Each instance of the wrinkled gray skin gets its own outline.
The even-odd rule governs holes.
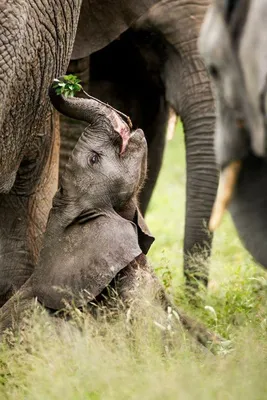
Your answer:
[[[68,71],[80,76],[86,89],[91,94],[110,104],[131,116],[134,126],[138,126],[144,130],[148,144],[148,177],[140,198],[141,212],[146,210],[161,167],[162,159],[165,143],[165,133],[170,105],[181,118],[185,131],[186,159],[186,207],[184,245],[184,269],[189,283],[193,284],[189,277],[199,269],[202,282],[207,283],[208,272],[202,260],[210,254],[212,236],[206,228],[217,188],[217,171],[215,165],[213,150],[213,135],[215,119],[214,107],[209,78],[197,48],[197,40],[202,19],[209,4],[209,0],[192,2],[185,0],[163,0],[155,6],[117,40],[105,48],[93,54],[89,59],[84,51],[82,59],[74,50]],[[82,129],[79,125],[64,118],[62,122],[61,165],[64,165]],[[188,259],[188,254],[201,256],[200,266],[196,260]],[[179,198],[176,205],[179,207]]]
[[[156,2],[156,0],[130,0],[124,1],[112,0],[80,0],[1,0],[0,5],[0,182],[0,305],[4,303],[8,297],[24,283],[31,274],[38,258],[41,241],[52,199],[57,187],[58,171],[59,135],[57,118],[53,117],[48,95],[48,88],[55,77],[65,73],[72,53],[74,41],[76,54],[84,50],[87,55],[102,48],[114,39]],[[81,7],[82,11],[79,26],[77,30]]]
[[[132,301],[140,297],[143,289],[150,289],[165,311],[170,305],[178,313],[182,325],[203,345],[210,345],[213,340],[219,339],[203,326],[184,315],[173,306],[147,263],[145,255],[154,239],[149,232],[137,206],[137,195],[144,180],[146,171],[147,146],[143,131],[139,129],[131,132],[129,128],[116,112],[94,100],[70,99],[55,95],[55,89],[50,88],[51,99],[55,107],[66,115],[78,118],[90,123],[80,137],[65,167],[61,180],[61,186],[53,200],[53,206],[50,212],[39,261],[32,275],[19,291],[3,307],[0,312],[0,331],[13,326],[22,318],[24,310],[29,310],[32,303],[36,300],[52,312],[62,310],[69,303],[73,301],[78,308],[92,301],[101,301],[101,294],[108,285],[115,286],[119,296],[126,306]],[[128,140],[122,153],[122,130]]]
[[[267,127],[266,123],[267,53],[266,39],[267,15],[267,0],[234,0],[228,1],[214,0],[205,18],[201,32],[199,44],[200,50],[213,78],[217,103],[217,123],[215,141],[216,159],[222,170],[233,161],[242,160],[242,169],[236,185],[233,198],[229,208],[237,230],[246,247],[258,262],[267,268],[267,249],[266,245],[267,231],[267,178],[266,141]]]

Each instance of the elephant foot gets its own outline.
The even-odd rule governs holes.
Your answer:
[[[209,262],[210,252],[205,249],[199,249],[189,254],[188,253],[184,255],[184,268],[185,284],[185,288],[186,296],[191,304],[197,307],[202,306],[208,284],[209,272]]]

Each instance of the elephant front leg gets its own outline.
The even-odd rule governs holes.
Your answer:
[[[51,205],[53,196],[57,188],[58,176],[59,131],[58,117],[48,119],[42,135],[37,137],[33,142],[29,150],[18,171],[16,181],[10,193],[0,195],[0,305],[3,305],[13,293],[17,291],[31,275],[38,258],[42,237]]]
[[[136,301],[139,307],[141,303],[145,303],[145,307],[149,306],[148,300],[151,300],[150,307],[153,302],[161,308],[167,318],[167,312],[171,311],[179,324],[196,342],[211,349],[216,345],[219,345],[223,340],[222,338],[213,332],[208,330],[207,327],[198,321],[192,318],[176,307],[168,296],[160,282],[147,263],[146,256],[143,253],[119,273],[115,279],[115,286],[120,298],[127,307],[133,305]],[[153,315],[156,309],[152,309]]]

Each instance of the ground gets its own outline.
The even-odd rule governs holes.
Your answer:
[[[231,345],[221,348],[216,356],[192,348],[186,336],[176,335],[175,329],[168,330],[169,321],[162,321],[156,312],[150,310],[145,300],[139,317],[131,325],[124,313],[111,324],[103,321],[99,324],[84,317],[73,309],[74,323],[63,327],[60,336],[56,335],[55,328],[44,313],[36,311],[25,330],[18,335],[8,337],[9,344],[3,343],[0,350],[0,399],[52,400],[56,399],[73,400],[132,400],[223,399],[266,399],[267,387],[266,371],[267,351],[267,275],[261,268],[254,264],[249,254],[242,248],[231,222],[230,217],[226,216],[222,225],[216,234],[210,268],[210,283],[207,296],[203,296],[198,308],[189,305],[183,295],[182,276],[182,251],[184,212],[184,150],[182,129],[179,124],[173,140],[168,143],[162,172],[147,217],[148,224],[157,239],[150,253],[150,261],[176,301],[192,315],[198,317],[231,342]]]

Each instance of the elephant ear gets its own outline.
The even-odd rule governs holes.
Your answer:
[[[136,210],[134,218],[134,223],[136,224],[138,232],[138,242],[141,249],[144,254],[147,254],[149,250],[155,239],[153,235],[151,233],[138,207],[136,207]]]
[[[66,303],[74,302],[78,308],[86,302],[94,300],[110,283],[117,274],[143,252],[138,243],[138,236],[136,227],[133,223],[122,218],[116,212],[108,215],[101,215],[83,224],[73,224],[54,237],[47,232],[48,239],[41,253],[40,261],[32,277],[34,294],[43,305],[54,310],[63,309]]]
[[[77,59],[85,57],[102,48],[115,39],[123,32],[128,29],[130,25],[147,11],[151,7],[159,1],[157,0],[83,0],[77,32],[71,59]]]
[[[138,242],[141,249],[144,254],[147,254],[151,246],[155,239],[151,233],[139,209],[137,199],[138,198],[134,197],[117,213],[123,218],[130,221],[133,221],[137,228],[138,238]]]

